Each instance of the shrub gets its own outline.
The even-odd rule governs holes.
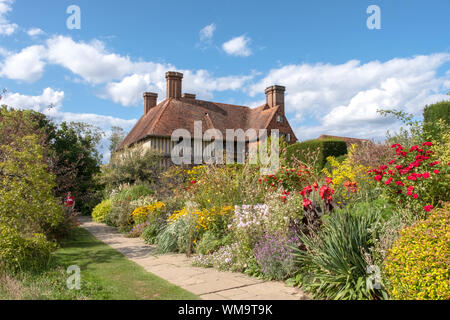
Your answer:
[[[262,273],[270,279],[281,280],[285,279],[297,271],[293,255],[293,247],[298,247],[299,243],[299,239],[295,236],[288,237],[283,233],[266,233],[255,245],[253,252],[257,263],[259,266]]]
[[[290,145],[287,148],[286,156],[288,162],[292,162],[294,158],[295,159],[305,162],[307,161],[307,152],[313,152],[318,150],[318,157],[316,165],[320,170],[325,166],[327,157],[332,156],[338,157],[347,153],[347,145],[344,140],[334,139],[317,139],[315,140],[310,140]]]
[[[161,159],[161,154],[151,149],[144,149],[143,145],[139,145],[132,148],[122,150],[112,155],[110,163],[102,167],[101,181],[110,189],[115,188],[123,184],[134,184],[144,182],[155,183],[163,168],[160,163]]]
[[[447,125],[450,125],[450,101],[440,101],[442,102],[433,103],[435,104],[425,106],[423,113],[424,123],[427,124],[429,123],[432,124],[438,120],[441,119],[445,121]]]
[[[148,220],[154,218],[151,216],[156,216],[156,217],[160,215],[162,211],[164,211],[166,206],[163,202],[159,201],[156,202],[145,206],[137,207],[131,214],[132,218],[135,224],[141,224],[147,221]]]
[[[450,203],[447,203],[444,208],[432,211],[426,220],[420,220],[410,227],[405,228],[400,232],[401,236],[395,243],[393,247],[388,253],[385,263],[385,271],[392,286],[391,292],[394,299],[400,299],[416,300],[429,299],[434,299],[450,300],[450,272],[448,268],[450,259],[449,247],[450,241]]]
[[[92,217],[94,221],[102,223],[105,222],[106,217],[110,212],[112,208],[112,203],[111,199],[107,199],[105,200],[104,200],[96,206],[92,212]]]
[[[407,208],[420,216],[423,216],[441,201],[449,200],[450,192],[450,187],[448,179],[449,169],[448,163],[442,163],[431,148],[433,144],[430,142],[425,142],[420,145],[416,145],[406,150],[399,143],[391,146],[396,149],[396,157],[387,164],[368,171],[380,185],[381,189],[390,200],[403,208]]]
[[[11,272],[14,272],[26,270],[39,270],[45,267],[49,261],[52,251],[56,248],[56,244],[47,240],[44,234],[40,233],[36,233],[31,235],[24,235],[16,229],[4,224],[0,224],[0,273],[4,270]]]
[[[138,185],[134,185],[130,187],[124,187],[118,192],[113,192],[111,196],[112,203],[112,207],[110,212],[106,215],[105,219],[105,223],[111,226],[117,227],[120,232],[128,232],[132,229],[134,222],[131,214],[135,208],[134,202],[137,200],[152,194],[152,190],[144,184],[140,184]]]
[[[380,216],[378,211],[371,209],[363,214],[355,214],[351,212],[352,208],[347,207],[344,209],[335,211],[325,219],[322,229],[314,234],[309,235],[301,234],[300,239],[306,247],[306,251],[295,250],[296,261],[300,266],[302,288],[312,293],[315,298],[334,299],[370,299],[382,296],[384,290],[378,290],[366,285],[372,277],[367,272],[370,264],[364,253],[369,253],[373,245],[372,242]]]
[[[197,243],[195,250],[198,253],[204,255],[210,254],[216,251],[221,247],[230,244],[230,239],[231,237],[229,235],[222,237],[216,234],[215,232],[211,231],[206,231],[202,236],[200,240]]]

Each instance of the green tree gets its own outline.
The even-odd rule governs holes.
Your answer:
[[[109,138],[110,143],[109,148],[110,153],[111,151],[111,156],[115,152],[118,147],[123,140],[125,138],[126,134],[123,128],[116,126],[112,126],[111,129],[111,134]]]
[[[51,143],[52,158],[54,159],[54,167],[56,171],[58,187],[57,188],[57,194],[62,197],[67,191],[71,191],[76,199],[76,208],[84,214],[89,214],[93,208],[101,199],[100,195],[101,187],[94,178],[100,171],[101,157],[98,152],[97,148],[103,134],[100,128],[84,123],[72,122],[70,123],[62,122]]]

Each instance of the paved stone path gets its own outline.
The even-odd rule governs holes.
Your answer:
[[[129,259],[140,265],[148,271],[207,300],[303,300],[309,297],[299,289],[286,286],[283,282],[260,280],[241,273],[224,272],[211,268],[192,267],[192,258],[188,258],[183,254],[172,254],[156,255],[155,246],[146,245],[141,238],[127,238],[111,227],[91,221],[90,217],[79,217],[82,226],[97,238],[123,254]]]

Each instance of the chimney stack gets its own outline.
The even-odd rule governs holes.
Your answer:
[[[274,108],[272,107],[279,106],[281,111],[283,115],[284,113],[284,98],[285,86],[274,85],[265,89],[266,99],[266,104],[267,104],[269,108]]]
[[[165,98],[172,98],[179,99],[181,98],[182,86],[182,82],[183,74],[178,72],[168,71],[170,72],[166,72],[167,92],[167,97]]]
[[[182,96],[183,98],[188,99],[194,99],[195,101],[196,97],[196,94],[186,93],[185,92]]]
[[[157,101],[158,93],[146,92],[143,94],[144,100],[144,114],[148,114],[147,113],[149,110],[157,105]]]

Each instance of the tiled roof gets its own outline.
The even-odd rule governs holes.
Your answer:
[[[233,105],[194,99],[184,98],[176,99],[170,98],[164,100],[144,114],[139,120],[119,146],[118,150],[143,140],[150,136],[157,136],[170,137],[173,131],[180,128],[188,130],[193,137],[194,129],[194,121],[202,121],[202,125],[203,131],[213,128],[218,129],[225,138],[226,129],[241,129],[246,130],[250,128],[257,129],[266,129],[278,110],[278,106],[270,108],[266,105],[261,106],[253,109],[245,106]]]

